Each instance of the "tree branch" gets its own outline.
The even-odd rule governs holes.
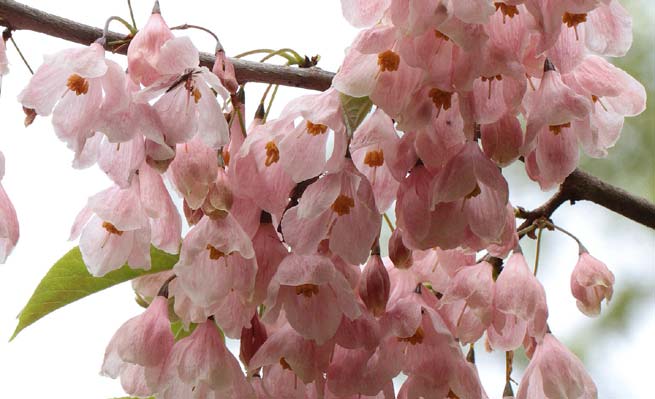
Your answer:
[[[0,25],[5,26],[13,30],[29,30],[60,38],[69,41],[87,45],[92,43],[102,36],[102,29],[93,27],[35,9],[12,0],[0,0]],[[237,80],[241,83],[252,82],[270,83],[314,90],[325,90],[329,88],[334,74],[316,67],[308,68],[296,68],[260,63],[237,59],[230,59],[235,67]],[[211,69],[215,61],[214,55],[206,53],[200,53],[200,64]],[[126,36],[111,31],[107,37],[108,42],[125,39]],[[125,54],[127,50],[126,45],[117,49],[120,54]]]
[[[635,196],[619,188],[606,183],[580,170],[576,169],[564,182],[557,193],[543,205],[531,211],[520,211],[519,216],[526,219],[519,230],[530,225],[536,220],[542,217],[549,218],[558,207],[567,201],[589,200],[641,224],[655,229],[655,205],[644,199]],[[16,30],[30,30],[74,42],[88,45],[102,36],[102,30],[38,10],[10,0],[0,0],[0,25]],[[330,87],[334,73],[315,68],[294,68],[253,62],[237,59],[231,59],[235,67],[237,78],[240,83],[253,82],[269,83],[315,90],[325,90]],[[201,65],[211,68],[216,60],[212,54],[201,53],[200,59]],[[108,42],[124,39],[126,35],[110,32],[107,38]],[[125,45],[117,50],[123,54],[127,51]]]
[[[585,200],[593,202],[645,226],[655,229],[655,205],[644,198],[638,197],[622,189],[609,184],[583,171],[577,169],[567,177],[560,187],[559,191],[545,203],[532,211],[520,211],[518,216],[526,219],[518,229],[522,230],[530,225],[540,218],[550,218],[557,208],[569,200],[573,205],[576,201]]]

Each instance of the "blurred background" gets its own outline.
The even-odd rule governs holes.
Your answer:
[[[7,43],[12,72],[3,79],[0,100],[0,148],[6,156],[6,173],[2,183],[15,204],[21,225],[21,240],[0,273],[0,398],[108,398],[124,396],[118,382],[98,375],[106,345],[118,326],[140,312],[129,284],[122,284],[56,311],[21,333],[12,343],[7,342],[16,324],[15,318],[51,265],[76,244],[66,241],[74,218],[90,196],[110,185],[109,180],[96,168],[80,171],[71,169],[72,153],[55,137],[48,118],[39,118],[27,130],[23,126],[23,113],[15,98],[30,77],[12,45]],[[576,234],[594,256],[606,263],[616,276],[614,297],[598,318],[589,319],[578,311],[569,289],[569,276],[577,260],[577,246],[571,239],[557,232],[544,232],[538,276],[546,288],[550,311],[549,324],[554,334],[582,359],[599,388],[599,398],[651,398],[655,331],[655,232],[592,204],[581,202],[573,206],[565,204],[552,216],[555,223]],[[191,22],[216,31],[230,56],[251,49],[291,47],[304,55],[321,54],[320,68],[336,71],[346,48],[358,32],[342,19],[339,2],[291,0],[238,2],[189,0],[184,2],[161,0],[162,13],[170,26]],[[627,118],[621,139],[605,160],[582,159],[581,168],[633,193],[655,201],[655,106],[635,118]],[[634,42],[628,56],[613,61],[645,85],[650,101],[655,97],[655,29],[655,3],[650,0],[621,0],[634,19]],[[130,18],[125,0],[90,2],[75,0],[50,2],[33,0],[23,3],[100,28],[111,14]],[[43,56],[75,45],[36,33],[18,31],[13,36],[34,69],[41,63]],[[538,186],[528,180],[521,164],[509,168],[511,203],[531,209],[544,202],[552,193],[539,192]],[[491,398],[500,398],[504,382],[504,353],[486,353],[478,343],[476,355],[485,387]],[[132,0],[138,25],[143,27],[152,6],[152,0]],[[281,87],[271,115],[276,115],[290,99],[304,92]],[[213,51],[213,39],[202,33],[187,31],[201,51]],[[265,85],[247,84],[247,104],[257,103]],[[522,242],[529,263],[534,260],[534,242]],[[513,378],[519,381],[523,367],[517,367]],[[526,362],[517,354],[519,365]]]

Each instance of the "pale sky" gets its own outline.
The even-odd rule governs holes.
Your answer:
[[[12,46],[7,43],[12,72],[3,79],[0,100],[0,148],[6,156],[6,173],[2,183],[16,207],[21,229],[21,240],[5,265],[0,265],[0,398],[110,398],[124,396],[118,382],[98,375],[105,348],[118,326],[142,310],[135,304],[130,284],[124,284],[86,298],[51,314],[25,330],[11,343],[7,342],[16,324],[15,318],[51,265],[76,244],[67,241],[72,222],[88,197],[109,186],[109,181],[96,167],[81,171],[70,168],[73,155],[56,137],[48,119],[40,117],[30,128],[24,129],[22,111],[15,98],[30,76]],[[185,1],[161,0],[162,14],[170,26],[187,23],[205,26],[218,34],[229,55],[253,49],[291,47],[303,55],[321,54],[320,67],[333,71],[339,66],[344,50],[357,32],[342,19],[339,1],[278,0],[274,1]],[[642,279],[647,286],[655,287],[655,236],[652,231],[619,217],[606,217],[608,212],[594,205],[578,204],[573,207],[565,205],[555,215],[555,221],[578,235],[593,255],[605,262],[616,275],[616,290],[627,279]],[[616,337],[598,343],[597,351],[588,358],[587,365],[604,398],[618,398],[618,392],[623,392],[622,398],[647,398],[652,391],[650,361],[655,355],[651,340],[655,335],[654,294],[643,308],[635,309],[635,318]],[[569,289],[569,277],[578,257],[575,242],[559,234],[549,232],[545,237],[539,276],[546,287],[550,309],[549,323],[554,333],[565,342],[584,335],[585,327],[594,322],[578,312]],[[24,2],[59,15],[100,27],[108,16],[116,15],[129,19],[125,0],[87,1],[41,1]],[[33,67],[37,69],[43,55],[76,45],[35,33],[18,31],[13,35]],[[500,398],[503,382],[502,371],[504,354],[486,355],[479,344],[477,353],[484,384],[491,398]],[[511,181],[511,201],[530,209],[549,197],[526,179],[519,165],[514,168],[519,179]],[[151,0],[133,0],[138,25],[143,27],[152,6]],[[292,98],[303,91],[281,87],[273,112],[273,116]],[[199,49],[211,52],[214,47],[213,39],[201,32],[191,32],[191,36]],[[251,114],[264,86],[250,84],[246,92]],[[532,260],[532,245],[527,245],[526,255]],[[114,56],[120,62],[126,63],[123,56]]]

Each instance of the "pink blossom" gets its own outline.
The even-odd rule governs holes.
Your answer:
[[[160,380],[161,387],[160,396],[166,399],[216,396],[221,397],[256,398],[253,389],[246,380],[237,360],[226,347],[218,328],[213,320],[207,320],[196,328],[191,335],[175,343],[166,361]]]
[[[494,161],[501,167],[507,166],[519,157],[521,148],[523,144],[523,132],[519,121],[517,117],[510,114],[506,114],[494,123],[481,125],[481,140],[484,152],[488,157]]]
[[[168,175],[170,179],[191,209],[199,209],[204,202],[210,190],[211,185],[215,182],[218,172],[218,168],[216,152],[202,142],[198,137],[185,143],[177,145],[176,155],[168,170]]]
[[[591,378],[584,368],[582,362],[552,335],[549,333],[544,336],[542,343],[538,343],[535,351],[519,385],[516,398],[523,399],[538,397],[573,399],[596,399],[598,395],[596,387]]]
[[[268,297],[264,303],[268,307],[263,320],[271,322],[277,319],[280,310],[284,309],[286,317],[292,327],[304,338],[314,340],[321,345],[334,336],[343,316],[353,319],[358,317],[360,313],[354,294],[345,277],[338,271],[327,257],[315,255],[311,256],[302,256],[292,253],[281,262],[268,290]]]
[[[168,299],[163,296],[156,296],[144,313],[129,320],[120,327],[111,340],[106,350],[101,373],[112,378],[120,377],[124,388],[129,395],[147,396],[157,392],[159,376],[174,343],[174,339],[168,318]],[[138,377],[143,377],[139,382]]]
[[[527,332],[529,336],[536,338],[539,343],[547,329],[546,323],[548,314],[545,291],[541,284],[530,271],[522,253],[515,251],[507,261],[495,284],[494,306],[497,311],[509,317],[514,316],[518,319],[527,322]],[[499,321],[501,328],[504,324],[501,320],[494,320],[494,326],[498,326]]]
[[[571,276],[571,290],[573,295],[576,299],[576,303],[581,312],[589,316],[596,316],[600,314],[601,302],[605,299],[607,303],[611,300],[613,294],[614,276],[604,263],[590,255],[587,251],[583,249],[580,254],[578,261]]]
[[[354,27],[364,27],[373,25],[381,19],[384,12],[392,1],[390,0],[341,0],[341,4],[343,15]]]
[[[235,71],[234,66],[231,62],[226,55],[224,50],[219,47],[215,54],[216,59],[212,71],[213,73],[218,76],[222,84],[230,93],[235,94],[238,88],[238,83],[236,79],[236,75]]]
[[[157,7],[153,12],[147,22],[137,33],[131,41],[127,53],[129,74],[133,81],[148,86],[155,82],[162,74],[156,69],[161,47],[167,42],[175,37],[163,19]]]
[[[387,210],[395,198],[399,183],[394,178],[389,165],[389,161],[397,152],[396,148],[400,140],[394,128],[393,121],[382,111],[378,109],[358,127],[351,142],[350,147],[352,158],[359,171],[371,182],[378,210],[382,212]]]
[[[325,238],[330,237],[329,246],[330,250],[352,264],[359,264],[365,261],[381,226],[381,218],[377,210],[371,187],[367,179],[356,170],[352,162],[348,162],[342,171],[325,175],[309,186],[301,198],[298,205],[291,208],[286,212],[282,221],[282,231],[285,239],[295,252],[308,255],[316,252],[319,243]]]
[[[0,184],[0,263],[4,263],[11,252],[17,243],[19,236],[19,227],[16,212],[1,183]],[[5,168],[5,160],[4,155],[0,151],[0,183],[4,176]]]

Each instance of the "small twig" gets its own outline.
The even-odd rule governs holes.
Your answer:
[[[132,7],[131,0],[127,0],[127,2],[129,10],[133,28],[136,30],[138,30],[134,15],[133,9]]]
[[[13,37],[14,36],[10,36],[9,39],[15,48],[23,62],[29,71],[33,76],[34,72],[27,60],[18,46]]]

